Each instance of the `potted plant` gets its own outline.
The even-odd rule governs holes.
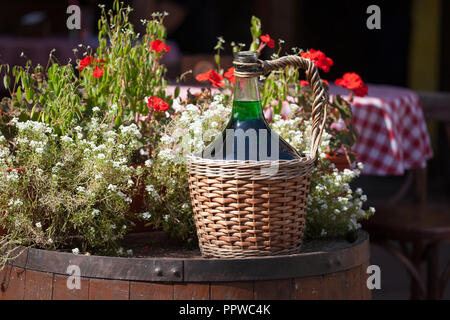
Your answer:
[[[251,293],[244,298],[264,298],[268,290],[258,290],[260,279],[254,279],[251,271],[246,274],[243,282],[241,270],[217,280],[217,270],[224,270],[219,261],[206,261],[188,256],[196,253],[185,248],[196,248],[196,231],[193,217],[186,166],[186,155],[203,148],[221,131],[230,115],[231,89],[234,81],[232,69],[220,65],[220,53],[224,47],[224,40],[220,38],[217,45],[217,68],[197,77],[198,81],[205,81],[216,89],[181,98],[176,88],[173,95],[166,92],[167,82],[161,59],[170,49],[165,42],[164,14],[154,14],[152,21],[143,21],[147,31],[142,37],[137,35],[128,19],[131,9],[115,1],[113,10],[106,12],[103,6],[100,22],[99,47],[94,53],[91,48],[81,47],[76,64],[58,65],[52,57],[48,67],[35,66],[29,61],[24,68],[1,66],[14,74],[14,83],[8,75],[3,80],[12,97],[0,102],[0,227],[9,231],[0,240],[0,252],[7,252],[10,245],[27,247],[31,256],[40,258],[41,271],[28,270],[28,259],[23,266],[12,266],[5,278],[20,269],[47,280],[49,272],[55,274],[52,289],[37,287],[43,282],[26,277],[9,285],[23,285],[20,290],[10,292],[36,293],[49,298],[57,298],[56,284],[67,270],[68,263],[89,266],[81,270],[83,278],[107,285],[110,290],[99,290],[97,285],[90,285],[88,293],[90,298],[111,292],[122,298],[142,297],[156,281],[159,295],[171,298],[209,298],[217,286],[224,288],[224,282],[240,281],[239,290]],[[322,266],[322,273],[347,278],[351,271],[359,280],[369,258],[367,235],[352,243],[342,240],[360,228],[358,220],[369,217],[375,209],[362,209],[366,197],[361,189],[352,190],[348,184],[361,172],[362,164],[340,172],[326,159],[326,153],[340,148],[343,141],[333,123],[350,119],[348,103],[336,96],[331,104],[317,166],[313,173],[307,207],[306,239],[318,243],[323,239],[335,239],[345,246],[345,254],[354,249],[356,260],[342,265]],[[304,133],[310,131],[311,93],[307,86],[302,86],[294,67],[280,72],[274,72],[268,76],[261,90],[264,105],[273,129],[298,150],[307,150],[311,141]],[[183,259],[200,268],[183,268],[183,260],[169,258],[163,249],[159,259],[154,253],[170,240],[163,236],[159,242],[149,237],[137,253],[123,240],[137,219],[170,237],[182,251]],[[276,43],[270,36],[261,32],[261,22],[254,16],[251,22],[252,42],[248,48],[243,44],[231,44],[234,51],[245,49],[259,50],[275,49]],[[291,280],[273,273],[273,267],[266,270],[264,279],[277,281],[277,286],[285,288],[285,281],[298,281],[298,277],[316,277],[312,274],[298,274],[300,267],[288,274]],[[343,252],[322,252],[318,246],[317,261],[336,258]],[[332,60],[311,50],[307,54],[317,55],[326,71]],[[176,285],[185,282],[186,271],[195,279],[187,286]],[[278,41],[274,58],[282,51],[282,41]],[[0,261],[4,266],[11,257],[3,253]],[[305,262],[300,254],[296,259],[299,267]],[[249,259],[246,263],[260,266],[260,261]],[[137,257],[151,251],[151,259]],[[138,198],[143,198],[141,205],[132,201]],[[270,260],[282,266],[284,260]],[[205,270],[211,271],[212,276],[204,275]],[[295,53],[306,54],[296,48]],[[289,291],[288,298],[295,294]]]
[[[13,68],[14,84],[7,75],[4,82],[12,97],[1,102],[1,110],[9,116],[1,122],[0,181],[2,193],[0,199],[0,226],[8,230],[7,241],[52,250],[124,255],[121,239],[133,225],[129,211],[133,196],[139,191],[138,184],[144,191],[144,202],[134,214],[155,230],[162,230],[185,245],[196,246],[195,228],[189,194],[185,159],[187,154],[202,149],[223,128],[230,113],[231,89],[234,81],[232,69],[220,65],[220,54],[225,42],[220,37],[216,48],[217,69],[196,77],[214,86],[218,91],[206,90],[200,95],[181,99],[176,89],[173,95],[166,93],[165,68],[160,58],[171,50],[165,43],[164,14],[154,14],[152,21],[143,21],[147,31],[142,37],[137,35],[128,20],[130,10],[116,1],[112,11],[106,12],[103,7],[100,21],[99,46],[95,53],[89,48],[84,48],[75,65],[59,65],[51,59],[48,68],[27,63],[24,68]],[[330,105],[329,116],[320,151],[318,167],[313,174],[309,200],[306,233],[307,239],[340,238],[359,229],[358,220],[370,216],[374,211],[361,208],[365,198],[361,190],[352,191],[348,183],[360,173],[362,163],[351,170],[338,171],[330,166],[326,153],[340,148],[345,143],[332,123],[351,119],[349,103],[336,95]],[[298,150],[307,150],[310,142],[303,133],[310,131],[311,90],[301,83],[296,68],[288,68],[282,72],[271,72],[261,89],[263,104],[273,129]],[[252,42],[248,48],[254,50],[275,49],[275,41],[262,33],[260,20],[253,16],[251,23]],[[333,61],[319,53],[319,68],[329,69]],[[242,50],[246,45],[231,43],[233,51]],[[317,51],[304,52],[295,48],[294,53],[317,55]],[[274,58],[281,52],[283,43],[280,39]],[[26,168],[22,174],[8,168]]]

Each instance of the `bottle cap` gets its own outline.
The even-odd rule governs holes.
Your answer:
[[[235,76],[242,77],[254,77],[263,74],[263,65],[262,61],[258,60],[258,53],[255,51],[241,51],[234,53],[234,59],[233,63],[235,68]]]

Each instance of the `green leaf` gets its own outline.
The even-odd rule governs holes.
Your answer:
[[[251,21],[251,29],[250,29],[253,39],[256,39],[260,37],[261,35],[261,23],[260,19],[255,16],[252,16]]]
[[[115,124],[117,128],[118,127],[122,124],[122,120],[121,116],[117,116],[115,120]]]
[[[333,102],[332,106],[337,108],[340,114],[343,119],[347,119],[352,117],[352,114],[351,105],[340,96],[338,95],[336,95],[333,100]]]
[[[220,66],[220,55],[217,54],[213,57],[215,58],[215,63],[216,61],[217,66]]]
[[[11,77],[10,79],[9,75],[5,74],[3,79],[3,83],[5,88],[6,89],[8,90],[10,86],[11,81]]]
[[[21,99],[22,91],[21,93],[21,89],[20,85],[17,89],[16,96],[17,98],[17,102],[18,100],[20,104]]]
[[[175,89],[174,93],[174,97],[175,99],[179,97],[180,92],[180,88],[178,85]]]

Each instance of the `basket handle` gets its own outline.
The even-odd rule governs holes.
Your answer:
[[[257,60],[262,70],[259,72],[240,72],[235,69],[235,75],[244,77],[255,76],[263,74],[265,75],[274,70],[281,69],[288,66],[292,66],[299,67],[305,70],[306,76],[314,95],[314,100],[312,108],[312,116],[311,146],[310,155],[312,158],[316,159],[326,121],[327,105],[329,100],[327,91],[323,86],[317,69],[313,62],[313,61],[294,55],[289,55],[273,60]],[[235,63],[236,64],[246,65],[245,63]],[[256,65],[253,63],[249,63],[248,65]]]

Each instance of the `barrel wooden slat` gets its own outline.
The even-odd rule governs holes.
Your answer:
[[[108,280],[108,281],[97,279],[90,279],[89,290],[89,300],[129,300],[129,289],[130,285],[128,281]]]
[[[130,282],[130,300],[174,300],[174,288],[172,284],[158,283],[134,282]]]
[[[6,266],[0,274],[1,278],[0,279],[1,283],[0,286],[0,300],[23,300],[25,296],[25,269],[16,267]]]
[[[316,277],[302,278],[295,279],[294,286],[294,292],[296,300],[322,300],[324,297],[323,278],[321,275]]]
[[[367,269],[370,264],[368,260],[366,263],[362,264],[361,269],[361,277],[362,285],[361,287],[362,291],[361,295],[363,300],[371,300],[372,298],[372,294],[370,290],[367,285],[368,274],[367,273]]]
[[[24,299],[27,300],[52,300],[53,286],[53,280],[54,274],[50,273],[39,272],[30,270],[26,270],[25,275],[26,283],[26,287]]]
[[[210,287],[209,283],[185,283],[181,284],[174,284],[174,300],[210,300]]]
[[[89,300],[89,279],[84,278],[80,278],[80,288],[76,289],[69,290],[67,286],[67,281],[70,281],[68,276],[64,276],[55,274],[53,281],[53,289],[52,300]]]
[[[302,253],[292,255],[235,259],[204,259],[199,257],[187,258],[124,258],[76,255],[30,248],[0,271],[0,299],[47,299],[62,300],[101,299],[132,300],[214,299],[370,299],[371,295],[366,285],[367,276],[366,272],[370,257],[368,237],[367,233],[360,231],[356,241],[352,243],[345,241],[316,241],[305,244]],[[81,290],[68,290],[67,285],[67,267],[74,264],[80,266],[81,276]]]
[[[210,283],[211,293],[211,300],[250,300],[254,299],[254,282],[226,282],[224,283]]]

